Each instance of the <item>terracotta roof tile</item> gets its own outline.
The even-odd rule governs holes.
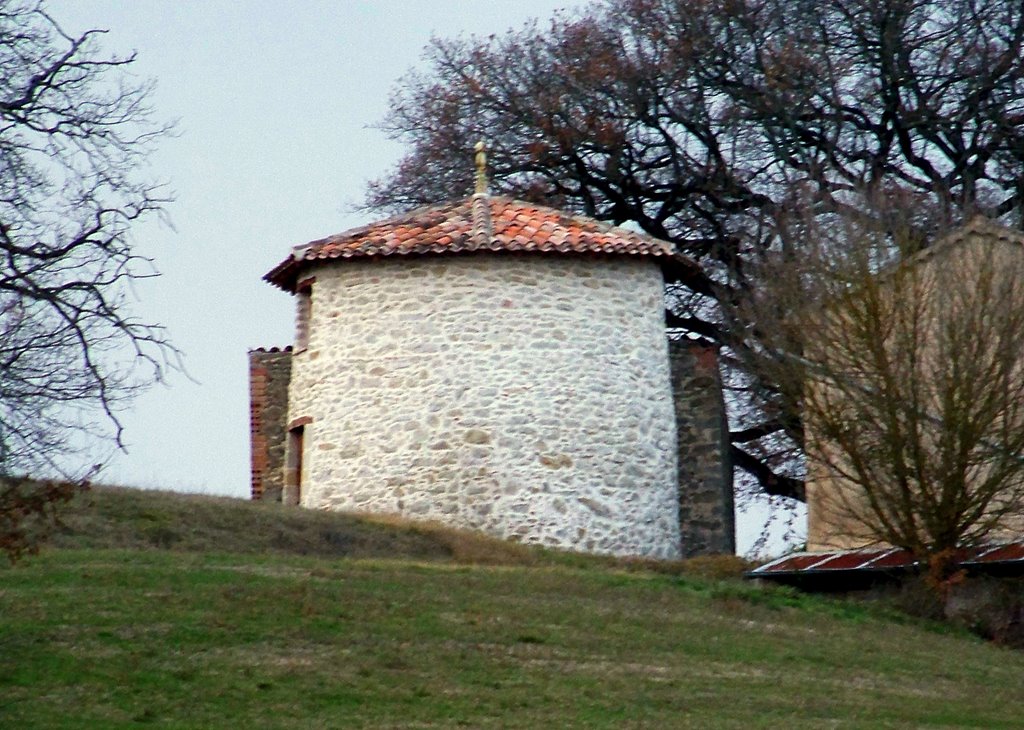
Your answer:
[[[531,251],[586,254],[608,254],[678,258],[670,243],[588,218],[499,196],[476,195],[469,198],[421,208],[405,214],[328,237],[295,248],[292,254],[264,276],[264,280],[293,292],[300,269],[314,262],[328,260],[436,253],[441,254],[481,251]]]

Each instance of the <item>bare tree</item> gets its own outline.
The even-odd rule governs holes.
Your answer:
[[[98,47],[101,29],[70,35],[49,15],[42,1],[0,0],[0,548],[14,555],[28,539],[18,531],[26,518],[70,493],[23,481],[25,475],[83,480],[93,465],[82,457],[97,435],[120,443],[119,407],[139,388],[162,377],[172,350],[160,329],[133,318],[128,307],[130,281],[153,273],[150,263],[134,253],[128,238],[131,223],[159,211],[164,200],[157,185],[145,178],[145,162],[155,140],[168,129],[153,123],[146,101],[150,86],[135,81],[126,73],[135,56],[105,56]]]
[[[428,71],[410,74],[399,87],[383,127],[410,147],[394,174],[370,186],[369,204],[403,209],[471,190],[470,142],[483,138],[491,144],[494,186],[500,192],[569,208],[615,223],[631,222],[650,235],[671,241],[700,265],[669,269],[670,327],[721,343],[731,386],[732,458],[764,492],[802,500],[802,419],[778,384],[745,367],[748,321],[739,327],[723,311],[760,284],[754,275],[760,258],[779,245],[794,188],[819,205],[823,218],[854,205],[847,190],[886,190],[929,199],[934,214],[916,221],[921,245],[980,211],[1019,226],[1024,201],[1024,7],[1015,0],[605,0],[578,14],[558,14],[549,22],[485,39],[436,40],[427,50]]]
[[[923,251],[914,235],[913,212],[890,201],[879,202],[880,214],[870,219],[812,215],[791,222],[785,244],[763,257],[762,284],[743,306],[758,312],[758,332],[751,334],[749,367],[772,379],[803,414],[812,542],[848,547],[884,542],[932,559],[1024,525],[1024,248],[1020,237],[981,219]]]

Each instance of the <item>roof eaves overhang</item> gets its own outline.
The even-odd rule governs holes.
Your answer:
[[[262,277],[263,280],[289,293],[294,293],[295,284],[300,266],[300,260],[293,254],[279,263]]]
[[[305,266],[328,260],[355,258],[380,258],[384,256],[411,256],[416,257],[432,254],[452,255],[485,252],[534,255],[541,254],[557,254],[579,256],[608,256],[643,257],[658,263],[667,281],[690,278],[679,274],[692,274],[700,268],[695,261],[684,255],[675,253],[667,254],[657,250],[645,252],[599,251],[579,252],[569,248],[556,246],[545,249],[510,250],[497,246],[484,246],[472,250],[468,249],[454,250],[435,247],[422,251],[413,251],[393,254],[314,256],[307,258],[306,254],[309,244],[294,249],[292,254],[280,262],[263,276],[263,280],[289,293],[293,293],[301,271]]]

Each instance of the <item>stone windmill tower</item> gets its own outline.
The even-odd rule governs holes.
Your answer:
[[[665,333],[662,264],[678,260],[670,244],[597,221],[486,193],[482,155],[478,148],[478,188],[472,197],[424,208],[300,246],[263,278],[297,297],[297,340],[291,350],[250,352],[253,404],[253,495],[314,508],[393,514],[438,521],[530,543],[608,554],[668,557],[732,550],[731,470],[723,466],[722,400],[713,350],[676,346],[671,362]]]

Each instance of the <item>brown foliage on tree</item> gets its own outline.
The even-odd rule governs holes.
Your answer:
[[[410,149],[393,174],[370,185],[369,205],[403,209],[448,198],[471,189],[471,144],[482,138],[491,146],[493,185],[499,192],[567,208],[669,240],[701,265],[671,272],[669,326],[723,344],[734,406],[733,459],[769,493],[802,499],[801,419],[777,385],[745,365],[747,336],[757,321],[739,324],[722,312],[759,285],[753,272],[759,259],[784,243],[780,230],[796,196],[822,216],[856,213],[871,216],[848,192],[868,190],[926,199],[934,215],[916,222],[919,245],[979,211],[1018,225],[1024,200],[1024,7],[1012,0],[608,0],[580,15],[558,14],[545,26],[535,23],[501,36],[434,41],[427,50],[428,71],[408,75],[400,85],[383,127]]]
[[[41,481],[15,477],[0,477],[0,553],[5,554],[12,563],[26,554],[36,552],[44,538],[53,527],[59,525],[59,507],[69,502],[80,492],[88,488],[88,481],[84,478],[76,482],[59,480]]]
[[[0,0],[0,522],[0,548],[15,556],[26,544],[17,535],[20,521],[46,515],[52,504],[67,497],[64,487],[40,485],[26,491],[22,476],[83,478],[78,458],[96,435],[121,441],[117,408],[142,385],[161,378],[169,356],[175,355],[159,328],[140,321],[128,312],[129,283],[153,272],[148,262],[135,253],[127,240],[131,223],[162,208],[158,187],[144,177],[144,162],[154,140],[168,130],[152,122],[146,103],[149,86],[134,83],[126,73],[134,58],[103,55],[97,45],[99,29],[69,36],[47,12],[42,2]]]

